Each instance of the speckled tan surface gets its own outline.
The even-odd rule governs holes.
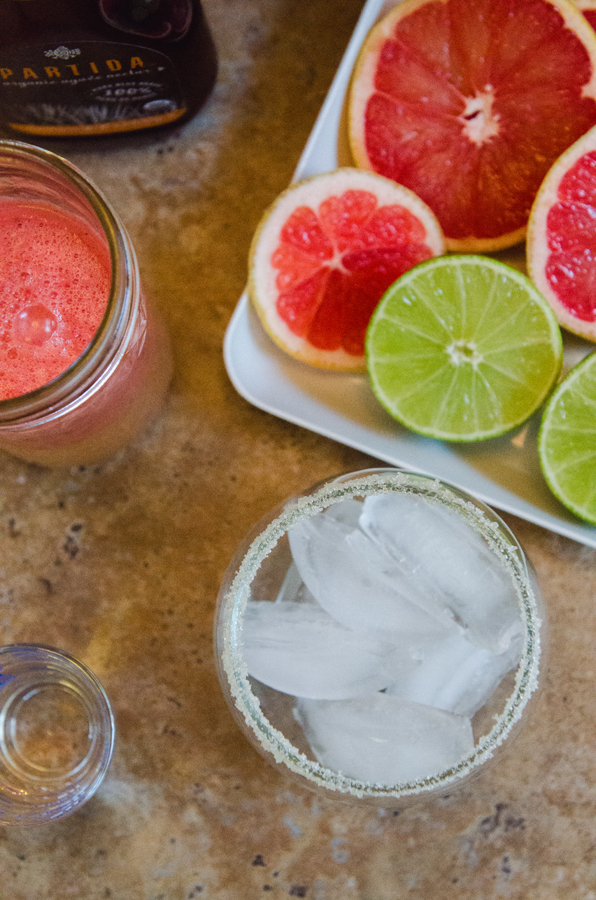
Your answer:
[[[137,246],[145,284],[161,305],[173,338],[177,373],[162,416],[142,439],[103,467],[49,472],[0,456],[0,619],[3,640],[45,641],[65,648],[88,663],[101,678],[114,704],[119,734],[113,763],[100,792],[76,815],[42,829],[0,831],[0,898],[8,900],[171,900],[305,897],[309,900],[454,900],[596,898],[596,748],[595,717],[596,553],[509,517],[536,568],[551,615],[550,670],[536,716],[498,766],[460,793],[422,806],[392,812],[326,803],[283,778],[263,761],[237,729],[218,687],[212,648],[212,622],[219,581],[239,541],[254,521],[289,494],[333,474],[369,465],[370,458],[256,410],[234,392],[221,361],[224,330],[244,284],[248,243],[263,209],[287,184],[361,8],[361,0],[206,0],[205,6],[220,51],[221,67],[216,92],[200,116],[178,132],[63,151],[90,174],[117,206]]]

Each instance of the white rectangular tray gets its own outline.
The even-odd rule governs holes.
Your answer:
[[[515,433],[476,444],[452,445],[421,437],[400,426],[385,412],[372,393],[366,375],[325,372],[295,361],[276,347],[263,330],[244,292],[227,328],[224,343],[224,359],[228,374],[236,390],[251,404],[274,415],[364,452],[387,463],[440,478],[471,493],[488,504],[589,546],[596,547],[596,528],[583,523],[565,510],[547,488],[539,466],[536,443],[539,420],[537,416]],[[359,48],[373,23],[390,3],[380,0],[367,1],[294,174],[294,180],[332,169],[346,163],[343,112],[346,90]],[[569,367],[594,347],[580,340],[565,335],[565,367]],[[523,251],[518,249],[502,258],[523,270]]]

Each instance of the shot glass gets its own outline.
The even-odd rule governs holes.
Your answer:
[[[0,647],[0,825],[40,825],[70,814],[87,801],[99,786],[110,763],[114,745],[115,727],[110,703],[99,681],[83,664],[64,652],[43,645],[16,644]]]
[[[214,635],[220,684],[233,716],[255,748],[283,773],[328,797],[389,807],[453,790],[482,772],[508,748],[533,708],[545,663],[546,617],[534,574],[515,536],[496,513],[470,495],[433,478],[394,469],[375,469],[344,475],[314,487],[272,511],[243,542],[227,571],[219,593]]]
[[[119,217],[103,195],[80,170],[56,154],[22,142],[0,140],[0,204],[5,216],[8,205],[58,214],[65,228],[84,229],[103,254],[105,277],[109,283],[106,310],[87,346],[73,359],[66,355],[63,369],[52,376],[48,382],[0,400],[0,448],[25,460],[47,466],[71,466],[104,460],[136,438],[160,409],[173,370],[168,336],[159,315],[142,290],[134,247]],[[58,340],[64,318],[63,299],[59,290],[43,295],[43,261],[24,265],[22,303],[9,300],[16,307],[0,333],[0,369],[36,366],[32,353],[43,351]],[[13,281],[20,273],[8,272]],[[9,301],[0,293],[0,298],[6,306]]]

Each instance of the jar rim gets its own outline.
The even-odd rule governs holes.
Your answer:
[[[91,341],[79,356],[62,372],[52,380],[25,394],[0,400],[0,426],[14,426],[24,422],[28,423],[51,412],[52,416],[63,411],[65,406],[74,402],[89,390],[92,384],[98,388],[105,378],[98,379],[98,366],[108,373],[126,349],[126,338],[121,343],[113,341],[116,334],[130,331],[129,325],[133,322],[136,304],[128,302],[130,298],[138,304],[138,266],[134,250],[121,220],[105,196],[77,166],[53,151],[20,141],[0,140],[0,165],[30,161],[38,165],[39,170],[53,173],[70,184],[86,203],[100,227],[107,244],[111,262],[110,290],[104,315]]]

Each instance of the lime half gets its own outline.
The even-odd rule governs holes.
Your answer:
[[[366,337],[367,367],[375,395],[394,418],[412,430],[431,437],[451,441],[476,441],[500,435],[525,421],[543,403],[559,373],[562,360],[562,340],[557,321],[549,305],[527,277],[498,261],[477,255],[442,256],[423,263],[403,275],[387,290],[371,318]]]
[[[545,409],[539,434],[539,453],[542,470],[550,488],[566,507],[583,519],[596,525],[596,353],[592,353],[572,369],[553,394]]]

